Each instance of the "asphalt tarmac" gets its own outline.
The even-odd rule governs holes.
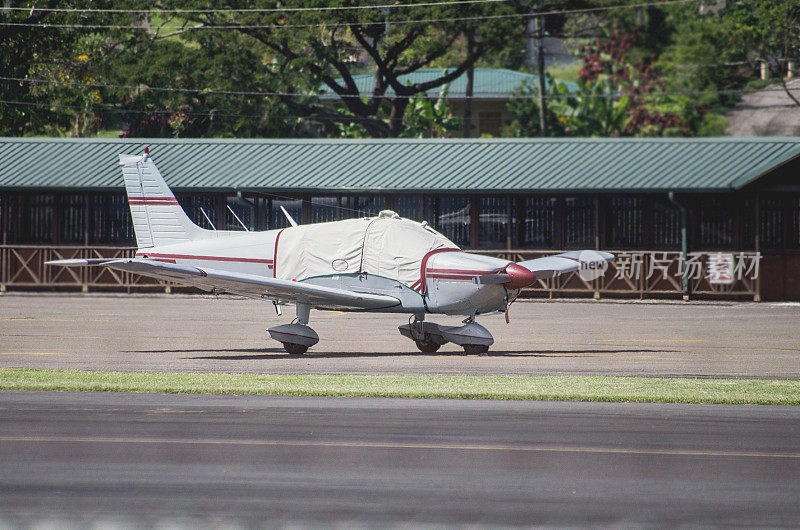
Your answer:
[[[170,528],[452,526],[799,526],[800,515],[800,407],[358,399],[134,394],[0,392],[0,526],[47,528],[87,527]],[[450,344],[434,355],[420,353],[396,331],[404,316],[312,312],[312,324],[323,340],[304,357],[290,357],[265,338],[265,327],[289,321],[293,315],[275,316],[269,304],[225,297],[0,295],[0,367],[102,370],[284,373],[414,373],[626,375],[697,377],[764,377],[800,379],[800,304],[679,304],[588,302],[521,302],[514,305],[508,326],[501,317],[480,318],[497,340],[489,356],[467,356]],[[431,318],[439,323],[457,323],[458,318]]]
[[[229,297],[165,295],[135,296],[24,294],[0,294],[0,367],[141,371],[196,372],[399,374],[501,374],[780,378],[800,379],[800,303],[619,303],[608,301],[519,301],[512,306],[508,325],[501,314],[477,319],[493,333],[496,342],[487,356],[465,355],[461,348],[448,343],[436,354],[421,354],[410,340],[401,337],[396,327],[408,321],[406,316],[312,311],[311,324],[322,340],[303,357],[289,357],[278,343],[267,338],[266,327],[292,321],[294,308],[285,306],[283,317],[277,317],[270,303]],[[460,318],[429,316],[430,321],[451,325],[459,323]]]
[[[800,520],[800,408],[786,407],[429,400],[80,393],[0,392],[0,526],[63,527],[183,527],[324,526],[352,527],[466,525],[485,527],[528,525],[563,526],[798,526]]]

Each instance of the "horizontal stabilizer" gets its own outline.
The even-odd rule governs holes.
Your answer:
[[[125,259],[115,258],[94,258],[92,259],[71,259],[57,260],[45,262],[45,265],[52,266],[77,267],[78,266],[93,266],[106,265],[115,262],[122,262],[126,261]]]

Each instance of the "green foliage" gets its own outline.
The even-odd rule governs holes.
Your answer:
[[[726,118],[724,115],[713,113],[707,113],[703,118],[697,129],[697,136],[704,137],[718,137],[725,136],[728,123]]]
[[[571,63],[560,65],[554,65],[547,68],[546,72],[554,78],[563,81],[577,83],[580,78],[579,72],[582,67],[581,63],[577,60]]]
[[[535,137],[543,135],[540,126],[540,113],[539,86],[525,82],[513,94],[507,106],[507,110],[513,117],[512,121],[503,128],[502,135],[508,137]],[[546,85],[548,87],[547,96],[553,96],[559,92],[552,77],[548,77]],[[551,135],[558,136],[554,129],[557,125],[556,117],[551,108],[547,118],[551,126],[550,131]]]
[[[0,22],[24,25],[0,27],[0,61],[3,77],[62,83],[51,88],[49,84],[6,80],[0,82],[0,135],[14,136],[47,133],[58,135],[83,135],[97,127],[91,108],[98,102],[97,94],[76,89],[67,83],[81,82],[92,78],[93,68],[83,57],[95,49],[97,42],[90,30],[73,30],[57,28],[42,29],[41,24],[89,23],[97,19],[90,14],[55,13],[34,9],[40,2],[23,2],[25,10],[11,11],[0,10]],[[49,6],[87,8],[104,4],[98,1],[82,2],[65,1],[61,2],[50,1]]]
[[[577,0],[434,5],[386,9],[287,11],[284,1],[192,0],[165,6],[183,9],[266,8],[265,12],[170,14],[159,4],[143,0],[29,0],[11,3],[26,10],[0,10],[0,22],[23,23],[31,26],[0,26],[0,60],[3,76],[30,81],[0,80],[0,135],[92,136],[104,129],[124,129],[127,136],[220,137],[320,136],[375,137],[446,137],[459,127],[442,100],[429,100],[424,94],[448,84],[471,66],[524,69],[526,22],[519,18],[485,18],[531,11],[617,5],[620,0]],[[738,97],[714,92],[764,86],[757,73],[764,62],[773,76],[784,76],[789,61],[800,58],[800,0],[740,0],[718,10],[708,10],[709,1],[546,17],[547,32],[576,36],[571,45],[583,58],[580,72],[573,66],[549,69],[559,79],[584,81],[576,94],[565,94],[553,83],[548,133],[552,135],[723,135],[725,111]],[[536,87],[523,87],[508,107],[515,117],[503,134],[514,136],[540,136]],[[445,67],[447,74],[415,85],[402,84],[398,77],[425,67]],[[43,7],[143,9],[143,14],[42,11]],[[356,0],[297,0],[290,7],[354,6]],[[57,28],[57,24],[140,25],[151,29]],[[376,73],[372,86],[360,92],[349,76],[365,72]],[[238,29],[177,31],[158,27],[179,25],[234,26]],[[310,95],[324,89],[338,100],[321,100]],[[697,97],[665,94],[669,92],[711,91]],[[150,90],[154,87],[171,87],[171,91]]]
[[[457,130],[461,121],[454,118],[447,104],[447,95],[449,91],[449,85],[444,85],[438,98],[430,98],[426,96],[412,98],[406,108],[404,119],[405,128],[400,136],[406,138],[438,138],[450,136],[450,132]]]
[[[592,82],[578,81],[578,89],[574,94],[570,94],[563,82],[558,84],[556,93],[562,97],[548,100],[548,105],[557,118],[566,136],[578,136],[582,137],[595,136],[620,136],[627,130],[629,118],[628,114],[631,109],[631,102],[629,97],[616,97],[617,91],[610,79],[604,78]]]

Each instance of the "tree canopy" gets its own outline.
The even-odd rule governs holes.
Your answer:
[[[28,0],[0,10],[0,135],[92,135],[104,130],[122,130],[126,136],[226,136],[249,137],[292,136],[433,136],[455,134],[462,120],[447,107],[446,87],[474,67],[488,66],[530,70],[525,54],[530,15],[545,13],[546,34],[562,40],[575,61],[579,91],[565,94],[555,78],[550,85],[549,131],[538,131],[538,87],[522,87],[508,108],[515,118],[506,135],[678,135],[719,134],[721,114],[736,101],[740,90],[764,86],[759,77],[762,67],[781,80],[796,72],[800,42],[800,0],[718,0],[640,5],[636,0],[500,0],[467,2],[403,0],[394,3],[352,0],[299,0],[288,5],[276,0],[188,0],[183,2],[132,0]],[[441,68],[441,72],[409,84],[406,75],[431,67]],[[371,75],[367,89],[355,82],[358,74]],[[437,101],[428,98],[432,89],[445,92]]]

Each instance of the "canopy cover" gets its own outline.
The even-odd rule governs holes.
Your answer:
[[[276,245],[275,274],[277,278],[300,281],[312,277],[354,273],[368,273],[396,280],[410,287],[420,279],[422,258],[431,251],[443,248],[458,248],[454,243],[425,224],[401,218],[393,212],[384,211],[377,217],[354,219],[285,228],[280,234]]]

